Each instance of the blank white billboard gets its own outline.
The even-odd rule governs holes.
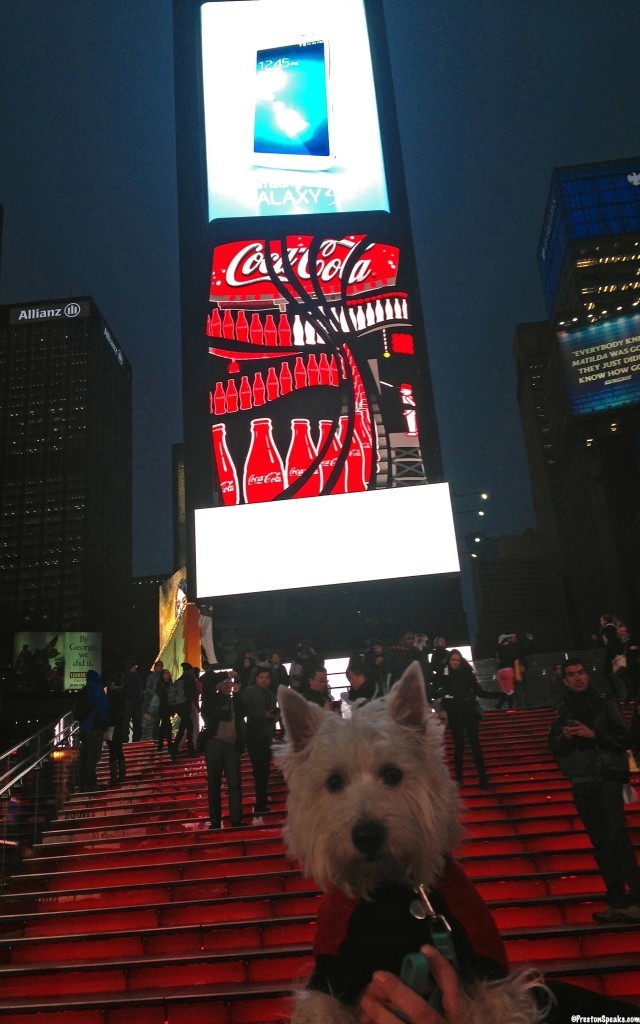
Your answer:
[[[211,597],[458,572],[459,562],[448,484],[426,484],[401,488],[195,510],[197,598]]]

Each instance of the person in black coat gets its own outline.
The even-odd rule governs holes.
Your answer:
[[[110,722],[111,727],[107,734],[112,733],[106,742],[109,752],[110,784],[118,784],[124,782],[126,777],[126,763],[123,746],[127,724],[127,717],[126,694],[122,682],[113,680],[110,685],[108,695]]]
[[[549,746],[561,770],[571,781],[574,804],[594,848],[595,859],[606,887],[607,909],[593,913],[594,919],[599,922],[640,923],[640,870],[625,820],[623,797],[623,788],[629,779],[627,751],[634,741],[616,699],[607,692],[600,692],[591,686],[589,673],[581,659],[576,657],[568,660],[564,668],[565,694],[549,734]]]
[[[247,723],[246,728],[246,745],[251,763],[255,789],[254,824],[262,824],[262,814],[268,810],[268,793],[271,759],[271,746],[273,742],[275,726],[278,716],[276,698],[270,689],[271,675],[269,669],[261,669],[256,676],[255,684],[242,691],[241,698]]]
[[[481,688],[470,665],[456,648],[450,652],[448,663],[440,679],[439,695],[442,709],[447,715],[447,723],[454,741],[454,758],[455,778],[459,785],[463,785],[463,767],[465,744],[465,737],[468,738],[478,772],[480,788],[488,788],[489,783],[479,736],[479,724],[481,720],[481,712],[477,702],[478,697],[489,698],[499,698],[501,694],[494,691],[488,691]]]
[[[204,747],[207,770],[208,790],[208,799],[211,828],[220,828],[222,823],[222,774],[226,777],[228,796],[229,811],[232,827],[239,827],[242,823],[241,756],[244,746],[244,711],[240,699],[236,694],[240,687],[229,675],[207,671],[202,678],[201,713],[207,734]]]

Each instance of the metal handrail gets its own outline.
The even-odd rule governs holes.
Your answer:
[[[78,723],[74,718],[72,712],[67,712],[57,723],[49,724],[30,736],[16,744],[0,755],[0,765],[9,764],[9,770],[0,775],[0,799],[27,774],[48,758],[53,750],[67,745],[78,730]],[[26,757],[17,763],[10,764],[11,759],[15,757],[22,747],[28,752]],[[35,752],[33,748],[34,742],[36,747]]]
[[[51,723],[29,737],[13,745],[0,756],[0,884],[11,875],[21,870],[23,852],[30,850],[41,840],[43,832],[57,815],[75,782],[76,756],[78,725],[70,711],[56,722]]]

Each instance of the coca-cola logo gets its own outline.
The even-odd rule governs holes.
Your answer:
[[[221,487],[222,493],[232,493],[235,489],[235,483],[232,481],[223,481]]]
[[[253,295],[281,297],[270,276],[269,264],[280,281],[287,283],[296,277],[308,293],[312,291],[310,249],[314,239],[310,236],[297,235],[287,237],[285,245],[278,241],[271,242],[265,249],[266,242],[259,240],[227,243],[214,248],[210,297],[212,301],[230,301],[238,296],[238,292],[249,292]],[[361,234],[340,239],[324,239],[318,247],[314,258],[316,276],[325,294],[339,294],[341,281],[358,293],[369,291],[384,285],[390,286],[395,283],[400,253],[396,247],[376,242],[369,243],[347,272],[346,265],[354,249],[363,239]]]
[[[251,474],[247,479],[247,484],[252,485],[269,484],[282,483],[282,474],[278,471],[272,471],[263,475]]]

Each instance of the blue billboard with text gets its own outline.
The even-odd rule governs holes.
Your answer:
[[[557,332],[564,365],[568,392],[573,412],[578,415],[599,413],[640,404],[640,314],[620,316],[620,317],[588,326],[574,327]]]

